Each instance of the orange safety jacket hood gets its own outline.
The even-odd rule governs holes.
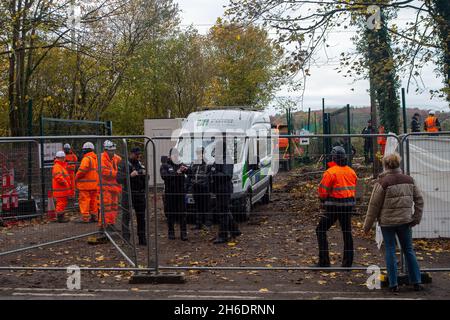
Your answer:
[[[122,159],[119,155],[114,155],[112,159],[110,157],[107,152],[103,152],[101,156],[101,163],[102,185],[102,190],[113,191],[118,193],[122,191],[121,185],[117,181],[118,170],[119,164]]]
[[[54,164],[52,170],[52,186],[53,196],[57,198],[60,197],[67,197],[71,195],[71,181],[70,176],[67,170],[67,163],[62,161],[56,160],[55,158]]]
[[[331,167],[327,170],[325,172],[319,186],[318,191],[320,199],[325,201],[325,204],[330,205],[354,205],[354,200],[356,193],[356,188],[357,176],[354,170],[348,166],[341,166],[337,165]]]
[[[99,180],[98,169],[98,160],[97,155],[93,152],[89,152],[82,158],[80,166],[75,176],[76,183],[78,190],[94,190],[98,189]]]

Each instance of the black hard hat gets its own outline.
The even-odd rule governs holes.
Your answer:
[[[332,160],[332,161],[336,162],[339,165],[345,165],[346,161],[346,153],[345,149],[341,146],[334,146],[331,152]]]

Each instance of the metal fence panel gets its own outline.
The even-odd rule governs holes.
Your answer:
[[[363,270],[373,264],[384,265],[384,252],[376,250],[375,234],[364,235],[361,230],[374,181],[372,164],[365,161],[363,152],[356,148],[356,153],[347,154],[358,177],[356,196],[356,205],[346,221],[342,220],[329,230],[329,225],[318,223],[325,214],[317,197],[317,188],[330,157],[331,147],[323,153],[323,140],[331,137],[350,141],[352,145],[364,145],[364,139],[375,139],[377,135],[313,135],[309,136],[283,136],[300,150],[292,160],[295,166],[288,172],[279,172],[275,162],[281,157],[276,154],[271,164],[257,155],[255,164],[248,161],[250,157],[244,153],[235,152],[236,163],[244,164],[240,167],[245,171],[241,179],[233,174],[235,192],[240,186],[251,186],[241,194],[234,194],[230,202],[243,235],[221,245],[212,244],[212,240],[217,236],[217,225],[223,216],[217,204],[218,191],[204,193],[209,197],[204,214],[210,215],[213,225],[197,230],[192,230],[197,221],[195,196],[188,190],[184,198],[187,206],[188,230],[189,242],[180,241],[178,226],[175,240],[169,239],[164,202],[164,188],[156,183],[157,159],[168,155],[158,153],[158,140],[167,140],[171,137],[148,138],[143,136],[125,137],[40,137],[28,139],[37,142],[73,139],[75,146],[85,140],[95,142],[97,155],[103,151],[101,146],[107,138],[117,145],[116,153],[124,159],[128,158],[131,147],[139,146],[143,152],[142,161],[147,169],[152,164],[152,170],[146,174],[145,192],[141,195],[146,203],[145,214],[147,246],[136,246],[139,239],[136,233],[128,240],[123,238],[123,214],[133,212],[133,199],[128,205],[120,201],[118,211],[118,218],[114,227],[106,232],[111,244],[107,247],[89,247],[82,238],[89,232],[95,233],[99,230],[97,224],[79,225],[74,223],[64,224],[46,223],[47,201],[40,211],[45,213],[39,223],[26,225],[21,228],[1,228],[0,233],[2,248],[0,254],[0,270],[10,267],[23,267],[49,270],[64,267],[68,260],[60,257],[65,255],[65,251],[76,254],[71,257],[83,268],[133,270],[138,266],[144,266],[146,271],[176,269],[197,271],[223,269],[240,271],[249,270],[348,270],[345,265],[341,268],[344,250],[342,238],[351,234],[353,239],[354,259],[352,269]],[[419,161],[433,162],[435,158],[445,162],[447,157],[446,137],[434,143],[415,141],[410,137],[399,143],[399,151],[410,165],[411,175],[416,165],[411,162],[421,143],[432,149],[423,160],[424,152],[420,152]],[[431,271],[448,271],[448,240],[441,239],[439,243],[425,242],[441,249],[430,259],[423,243],[418,243],[418,256],[423,258],[421,265]],[[252,145],[255,152],[269,153],[277,148],[277,136],[272,136],[269,145],[267,139],[244,137],[241,144],[238,139],[231,139],[232,146]],[[318,236],[322,237],[327,230],[331,269],[312,267],[318,256]],[[27,149],[30,143],[11,138],[5,138],[0,146],[1,150]],[[100,181],[100,214],[104,222],[106,209],[111,203],[105,199],[106,190]],[[49,183],[50,175],[40,175],[39,161],[31,171],[36,177],[36,181]],[[129,170],[119,198],[130,196]],[[130,229],[137,230],[136,216],[131,213]],[[32,158],[40,159],[39,149],[36,145],[32,151]],[[433,210],[433,196],[427,200],[426,208]],[[246,211],[249,198],[252,212],[247,218]],[[424,223],[426,231],[433,231],[434,226]],[[424,192],[432,195],[436,190],[424,188]],[[267,177],[271,178],[269,188],[263,183]],[[275,172],[263,171],[263,167],[269,167]],[[79,218],[79,212],[75,210],[71,215]],[[440,184],[441,191],[446,191],[445,186]],[[391,135],[383,135],[392,137],[400,141],[398,137]],[[22,249],[29,249],[25,251],[9,252]],[[410,141],[409,149],[404,141]]]
[[[450,134],[446,133],[437,133],[432,135],[426,134],[410,134],[404,137],[403,142],[407,151],[407,173],[412,176],[423,193],[425,201],[425,205],[422,223],[414,228],[413,236],[416,238],[450,238],[450,215],[448,210],[450,203],[450,188],[449,184],[450,178]]]
[[[33,221],[24,212],[30,208],[22,206],[15,211],[1,213],[0,244],[0,264],[2,269],[13,268],[21,268],[56,269],[75,264],[85,269],[113,269],[124,270],[140,267],[148,268],[149,260],[155,261],[154,252],[149,250],[151,244],[138,247],[139,240],[136,223],[140,221],[140,231],[147,235],[147,242],[154,242],[155,233],[149,226],[150,215],[148,201],[148,172],[140,172],[144,177],[143,190],[138,194],[132,193],[128,162],[131,148],[138,143],[142,146],[142,163],[147,163],[146,142],[150,140],[144,136],[122,137],[84,136],[69,136],[54,137],[8,138],[0,138],[0,150],[3,162],[2,175],[9,173],[11,168],[15,167],[15,181],[3,186],[3,193],[9,192],[9,188],[19,191],[20,204],[24,197],[31,198],[36,205]],[[52,162],[43,156],[41,145],[49,145],[56,149],[47,153],[45,157],[51,157],[57,151],[61,151],[64,143],[70,143],[77,151],[81,151],[81,147],[87,140],[94,144],[97,157],[96,165],[99,182],[94,201],[98,209],[95,215],[99,222],[94,223],[81,223],[82,218],[79,207],[81,202],[86,203],[81,197],[78,183],[74,194],[67,200],[74,205],[66,207],[65,216],[69,221],[65,223],[51,222],[55,216],[54,210],[60,199],[54,199],[52,193],[46,193],[52,191]],[[105,151],[102,144],[107,140],[112,141],[116,146],[115,152],[121,159],[117,164],[117,178],[111,180],[112,171],[105,170],[105,163],[101,161]],[[141,200],[140,210],[136,210],[136,205],[133,201]],[[125,225],[128,225],[129,237],[124,237]],[[116,188],[110,188],[111,181],[117,182]],[[78,161],[75,171],[79,171],[80,161]],[[104,241],[108,244],[96,246]]]
[[[211,270],[217,269],[238,270],[282,270],[286,269],[307,270],[316,270],[312,266],[317,259],[318,250],[317,243],[317,224],[323,212],[317,197],[318,184],[325,169],[324,163],[331,161],[331,148],[325,155],[322,151],[323,140],[332,137],[338,140],[349,140],[353,144],[364,145],[364,139],[374,139],[378,136],[344,135],[286,136],[299,151],[293,160],[295,166],[293,170],[285,173],[274,174],[271,191],[273,199],[268,205],[264,204],[265,198],[260,195],[252,200],[252,208],[254,212],[247,221],[243,209],[235,206],[235,199],[231,199],[233,213],[236,220],[240,222],[240,226],[244,236],[231,241],[223,247],[219,247],[211,242],[216,236],[221,212],[217,210],[217,194],[210,192],[204,195],[208,197],[208,209],[204,214],[210,215],[212,226],[205,221],[206,226],[199,230],[195,229],[197,222],[195,196],[192,191],[187,190],[187,214],[189,243],[184,243],[179,240],[179,230],[176,226],[176,240],[169,240],[163,197],[165,196],[162,188],[158,188],[157,210],[158,222],[160,269]],[[354,208],[351,221],[353,231],[355,254],[354,269],[364,269],[368,264],[383,262],[383,254],[375,250],[369,254],[357,249],[370,244],[375,247],[374,235],[368,237],[363,235],[361,228],[365,216],[373,182],[373,165],[365,163],[363,151],[346,155],[354,160],[353,167],[358,175],[357,204]],[[332,228],[330,242],[332,254],[332,269],[341,270],[341,262],[343,247],[340,233]],[[277,145],[275,137],[272,141],[272,147]],[[165,138],[157,136],[156,143]],[[282,159],[282,155],[277,155],[276,159]],[[261,180],[256,179],[254,186]],[[345,230],[344,234],[351,231]],[[252,190],[254,197],[256,193]]]

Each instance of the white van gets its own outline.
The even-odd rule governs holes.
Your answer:
[[[184,121],[176,146],[179,152],[181,161],[186,164],[192,164],[195,156],[195,150],[201,146],[205,148],[205,161],[213,164],[215,148],[218,136],[222,135],[222,141],[225,141],[227,155],[233,159],[233,190],[231,208],[241,218],[248,218],[254,203],[261,201],[267,204],[270,200],[272,189],[272,176],[274,171],[272,167],[273,149],[273,144],[271,140],[271,126],[269,116],[259,111],[249,111],[242,108],[232,109],[227,108],[220,110],[215,109],[191,113]],[[195,204],[192,195],[188,194],[187,199],[188,205]]]

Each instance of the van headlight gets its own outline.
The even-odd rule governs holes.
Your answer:
[[[234,174],[232,179],[232,183],[235,184],[240,184],[242,181],[240,174]]]

